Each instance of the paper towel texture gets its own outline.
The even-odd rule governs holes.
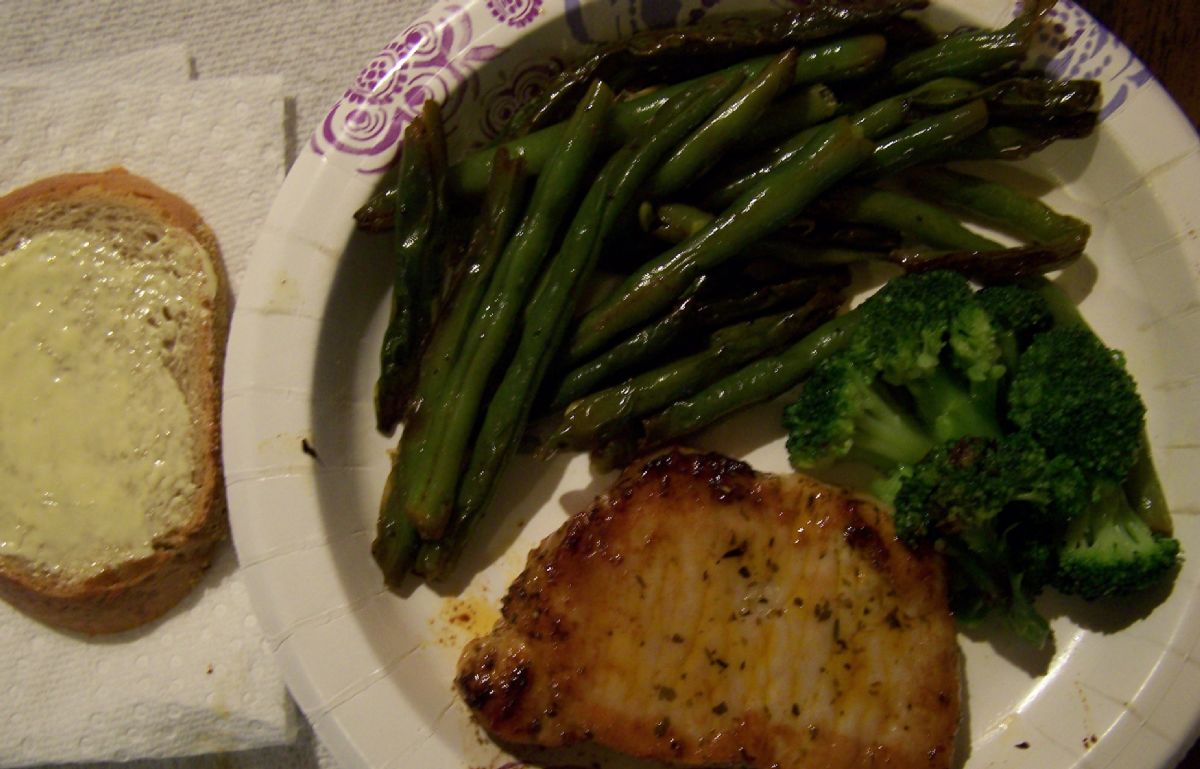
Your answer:
[[[277,76],[198,80],[171,87],[124,85],[96,88],[0,88],[0,157],[4,162],[6,187],[12,188],[54,173],[102,169],[119,164],[192,202],[218,236],[235,293],[251,247],[283,177],[281,80]]]
[[[136,83],[142,86],[166,86],[186,83],[190,78],[190,59],[185,44],[172,43],[153,48],[134,51],[85,66],[71,69],[69,79],[64,82],[64,69],[60,63],[14,66],[0,69],[0,86],[30,87],[39,89]]]
[[[0,718],[0,767],[71,761],[121,760],[242,750],[292,742],[298,719],[253,614],[231,547],[226,543],[203,583],[164,619],[127,633],[90,640],[53,631],[0,603],[0,645],[6,657],[0,676],[5,705]],[[253,241],[284,175],[282,79],[272,76],[187,81],[188,64],[178,46],[172,51],[125,56],[108,71],[105,62],[79,68],[79,72],[152,71],[148,82],[83,85],[77,78],[31,69],[18,73],[25,87],[0,87],[0,160],[6,189],[52,174],[121,165],[188,199],[207,220],[219,239],[235,292]]]
[[[432,0],[357,0],[351,3],[326,0],[212,0],[202,3],[185,3],[174,0],[58,0],[50,7],[42,0],[5,0],[3,7],[4,24],[0,26],[0,72],[37,64],[62,64],[110,57],[154,46],[155,41],[185,41],[193,62],[193,74],[200,79],[259,74],[280,74],[288,101],[285,150],[289,166],[306,139],[366,64],[409,23],[432,4]]]
[[[106,70],[117,83],[181,83],[189,74],[200,81],[235,76],[280,75],[284,102],[257,106],[282,115],[282,130],[274,133],[282,147],[266,154],[289,166],[321,120],[372,57],[431,4],[433,0],[357,0],[353,3],[324,0],[214,0],[202,4],[165,0],[57,0],[51,7],[41,0],[6,0],[0,32],[0,85],[23,85],[46,91],[40,95],[4,93],[0,116],[0,159],[24,159],[20,166],[8,165],[1,178],[6,189],[43,172],[59,172],[41,152],[53,145],[23,109],[43,101],[36,114],[58,120],[67,95],[47,91],[66,90]],[[247,248],[277,189],[280,177],[264,165],[257,180],[246,179],[256,173],[248,167],[235,178],[256,183],[258,199],[213,193],[237,189],[229,183],[206,189],[207,177],[172,174],[136,161],[138,148],[126,141],[119,161],[193,201],[220,236],[236,284]],[[129,769],[333,769],[337,765],[301,720],[296,742],[218,755],[133,761]],[[31,716],[11,694],[15,685],[0,671],[0,692],[8,696],[0,719],[0,766],[16,765],[13,737],[46,738],[54,723],[31,729]],[[204,617],[202,605],[214,597],[213,583],[236,599],[226,604],[225,616],[250,616],[244,589],[227,562],[192,599],[196,617]],[[216,112],[181,128],[201,136],[202,143],[194,148],[181,141],[175,147],[188,158],[180,168],[200,171],[208,126],[226,113]],[[29,640],[32,627],[8,623],[14,613],[0,604],[0,643],[6,649],[21,649]],[[69,758],[28,752],[21,754],[32,761],[100,761],[106,754],[74,748]],[[138,58],[161,41],[174,45],[174,59]],[[56,654],[74,641],[52,635],[45,641]],[[277,736],[283,738],[292,709],[281,705],[275,713],[285,715]],[[55,714],[58,728],[72,717],[70,708]],[[61,704],[72,699],[48,689],[45,694]],[[253,224],[237,219],[238,211],[259,217]],[[280,684],[273,678],[266,689],[280,693]],[[39,665],[33,665],[28,680],[37,680]],[[10,713],[27,713],[10,726]],[[17,142],[17,123],[26,136]],[[157,98],[144,92],[142,102]],[[272,128],[265,120],[256,127]],[[121,132],[105,129],[114,138]]]

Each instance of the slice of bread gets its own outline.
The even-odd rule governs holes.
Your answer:
[[[63,408],[52,409],[58,435],[42,435],[37,420],[24,432],[0,426],[0,483],[25,488],[24,498],[0,500],[0,596],[27,614],[56,627],[88,634],[124,631],[159,617],[189,593],[199,580],[228,529],[220,455],[220,387],[230,308],[228,285],[217,241],[196,210],[183,199],[121,168],[99,173],[71,174],[46,179],[0,197],[0,268],[23,264],[34,271],[54,261],[56,248],[81,244],[79,264],[90,258],[92,243],[100,244],[95,261],[80,269],[83,294],[65,288],[63,314],[82,313],[73,320],[86,344],[64,342],[47,368],[73,374],[79,358],[96,357],[96,391],[85,377],[68,399],[78,395],[79,425],[63,430]],[[35,402],[51,385],[20,380],[44,364],[23,345],[42,346],[42,339],[5,343],[34,365],[0,372],[0,399],[5,388]],[[133,545],[107,543],[108,519],[90,517],[98,499],[130,501],[109,507],[137,507],[134,500],[163,499],[162,509],[117,509],[98,513],[112,516],[113,529],[139,540]],[[107,338],[90,308],[78,309],[80,295],[99,298],[124,340],[113,350],[102,344]],[[36,471],[25,464],[60,455],[69,463],[99,465],[81,473],[76,466]],[[154,453],[171,450],[170,480],[138,470],[169,463]],[[63,498],[90,512],[83,520],[65,519]],[[133,366],[128,384],[107,363],[128,358]],[[85,486],[92,481],[107,487],[106,496],[87,488],[59,488],[57,484]],[[104,386],[130,397],[101,400],[97,391]],[[175,415],[174,427],[157,426],[161,413]],[[56,448],[32,450],[44,438],[57,440]],[[0,333],[19,335],[10,316]],[[56,286],[63,281],[34,276],[33,281]],[[123,283],[104,274],[106,267],[123,275]],[[147,405],[161,401],[173,404],[171,410]],[[147,393],[144,382],[155,382],[155,393]],[[148,435],[149,449],[136,443]],[[114,460],[112,445],[123,446]],[[126,301],[140,305],[125,311]],[[0,288],[7,274],[0,269]]]

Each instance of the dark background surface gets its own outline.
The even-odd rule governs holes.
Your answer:
[[[1200,126],[1200,0],[1078,0],[1079,4],[1126,43],[1152,71],[1187,115],[1194,126]]]
[[[1200,126],[1200,0],[1078,0],[1079,4],[1127,44],[1150,69],[1185,113],[1194,127]],[[1200,743],[1196,743],[1179,764],[1180,769],[1200,769]],[[1200,702],[1200,690],[1195,696]],[[1133,767],[1119,769],[1139,769]]]

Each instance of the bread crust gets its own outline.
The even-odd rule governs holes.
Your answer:
[[[24,613],[54,627],[91,635],[126,631],[156,619],[178,603],[195,587],[212,560],[216,545],[227,535],[228,527],[220,450],[221,385],[230,314],[230,299],[227,276],[216,238],[194,207],[180,197],[125,169],[116,168],[101,172],[67,174],[44,179],[0,197],[0,245],[9,239],[24,217],[35,216],[40,207],[65,203],[133,207],[149,220],[181,229],[196,239],[210,259],[217,286],[210,304],[209,322],[193,330],[195,347],[182,370],[172,372],[184,393],[195,428],[195,492],[191,518],[181,527],[154,539],[152,555],[112,564],[96,575],[78,580],[58,575],[18,557],[0,555],[0,596]]]

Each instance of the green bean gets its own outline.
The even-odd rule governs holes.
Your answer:
[[[694,282],[679,303],[666,315],[565,375],[551,396],[549,410],[563,409],[572,402],[645,369],[645,364],[662,359],[662,353],[685,332],[690,336],[799,305],[811,299],[819,290],[840,291],[847,283],[847,274],[837,270],[803,277],[777,278],[773,275],[762,278],[762,284],[756,276],[743,277],[718,274],[703,275]]]
[[[907,234],[922,244],[936,248],[981,251],[1000,249],[1004,247],[995,241],[977,234],[962,225],[959,220],[942,209],[917,198],[894,191],[874,188],[847,188],[837,191],[824,205],[822,209],[839,218],[887,227]]]
[[[633,377],[627,381],[572,402],[543,441],[539,453],[545,455],[561,448],[586,449],[603,443],[632,421],[656,411],[677,400],[684,398],[723,375],[810,331],[829,317],[807,306],[726,327],[714,333],[708,347],[703,351]],[[821,309],[828,310],[829,304],[820,303]]]
[[[683,400],[679,400],[643,421],[644,441],[642,449],[664,445],[713,424],[736,411],[781,395],[797,384],[821,361],[845,347],[858,316],[853,311],[838,317],[813,331],[782,352],[754,361]]]
[[[690,132],[716,110],[728,95],[728,87],[716,82],[685,93],[665,104],[644,135],[631,141],[609,159],[591,187],[569,227],[563,243],[545,271],[523,313],[521,334],[514,354],[489,401],[458,491],[452,518],[452,530],[457,532],[470,524],[487,503],[497,478],[521,439],[532,403],[531,395],[538,391],[548,366],[567,331],[570,317],[581,288],[591,274],[603,242],[661,161]]]
[[[1058,213],[1040,201],[1022,194],[1007,185],[946,169],[922,169],[909,175],[910,186],[926,195],[973,215],[987,222],[1013,231],[1038,243],[1048,243],[1089,230],[1088,224],[1076,218]]]
[[[864,74],[880,62],[886,49],[886,41],[881,35],[864,35],[816,45],[798,52],[793,80],[795,84],[827,83]],[[664,87],[639,97],[621,102],[613,109],[607,132],[608,140],[616,144],[623,143],[641,132],[657,110],[672,97],[696,84],[696,79]],[[561,140],[563,124],[556,124],[503,144],[509,151],[523,156],[532,173],[537,173]],[[486,180],[491,157],[496,148],[487,148],[468,156],[451,168],[449,178],[450,188],[460,195],[472,195],[481,191]],[[755,77],[774,57],[767,56],[746,60],[699,80],[705,80],[738,71],[745,77]]]
[[[448,522],[466,450],[482,405],[483,392],[508,343],[532,283],[582,185],[587,168],[599,141],[599,133],[613,98],[611,90],[597,82],[572,117],[564,141],[536,183],[533,195],[522,222],[505,248],[455,366],[451,385],[435,407],[431,430],[445,431],[435,454],[428,459],[424,486],[406,500],[404,511],[424,539],[438,539]]]
[[[421,544],[419,535],[412,523],[396,505],[404,497],[401,478],[402,468],[393,462],[385,482],[375,538],[371,548],[372,556],[382,573],[386,586],[398,589],[411,567]]]
[[[1026,158],[1061,139],[1084,138],[1092,133],[1097,121],[1093,118],[1082,118],[1077,121],[1065,121],[1033,126],[992,125],[979,133],[950,148],[944,156],[944,161],[1018,160]]]
[[[821,127],[817,126],[800,132],[766,153],[740,166],[736,166],[715,181],[715,190],[706,196],[705,203],[712,207],[721,207],[730,203],[772,171],[787,162],[803,149]],[[901,127],[909,118],[911,101],[920,93],[961,93],[963,81],[946,79],[924,84],[910,92],[888,97],[856,112],[850,119],[867,139],[875,140]]]
[[[508,122],[503,140],[528,133],[559,119],[563,107],[580,94],[590,80],[600,79],[617,88],[646,79],[646,72],[653,72],[660,82],[673,79],[662,75],[682,69],[685,73],[712,60],[727,60],[732,56],[744,58],[787,46],[794,46],[876,27],[889,22],[905,11],[926,7],[924,0],[899,0],[890,2],[815,2],[780,15],[747,19],[727,18],[681,27],[645,30],[626,38],[601,45],[588,57],[561,73],[542,94],[521,106]]]
[[[664,203],[651,208],[651,217],[647,221],[647,229],[658,239],[671,243],[680,243],[693,236],[711,224],[714,215],[697,207],[680,203]]]
[[[394,455],[382,498],[377,536],[371,550],[389,585],[396,586],[403,578],[413,558],[419,537],[404,511],[405,498],[423,481],[417,473],[429,471],[419,459],[433,453],[442,433],[431,429],[430,410],[448,386],[456,353],[462,346],[502,250],[523,210],[525,178],[521,162],[502,152],[497,154],[492,174],[458,278],[454,283],[447,311],[435,324],[423,352],[402,438]]]
[[[744,82],[713,115],[680,143],[648,180],[646,193],[654,198],[672,194],[682,188],[700,175],[722,155],[729,146],[743,136],[779,95],[790,87],[794,75],[796,54],[790,48],[769,64],[754,78]]]
[[[551,395],[549,409],[554,410],[565,408],[569,403],[612,383],[621,374],[654,358],[668,348],[688,326],[699,300],[697,294],[708,278],[701,274],[687,289],[678,303],[664,316],[594,358],[576,366],[564,376]]]
[[[399,194],[398,182],[399,174],[399,162],[389,166],[379,180],[376,190],[366,203],[353,214],[357,225],[360,229],[373,232],[390,231],[394,226],[396,200]]]
[[[893,87],[907,87],[941,77],[957,77],[970,78],[991,73],[1003,68],[1020,62],[1027,54],[1029,42],[1042,15],[1054,4],[1054,0],[1039,0],[1027,4],[1020,15],[1002,29],[962,31],[945,37],[933,45],[908,55],[890,67],[888,82]]]
[[[1029,239],[1032,243],[998,250],[938,252],[898,251],[893,253],[894,260],[908,271],[942,269],[959,271],[981,282],[1004,282],[1066,266],[1082,254],[1090,234],[1090,227],[1080,220],[1057,213],[1037,200],[1024,196],[1005,185],[942,169],[922,169],[908,174],[912,188],[922,195]]]
[[[859,176],[881,176],[932,158],[939,158],[945,154],[947,148],[982,130],[987,124],[988,115],[985,101],[974,100],[958,108],[917,121],[899,132],[880,140],[873,155],[858,171]]]
[[[834,192],[830,197],[819,202],[813,215],[793,219],[776,236],[759,241],[753,250],[758,254],[777,258],[791,265],[845,263],[880,257],[880,253],[899,247],[900,239],[895,227],[879,222],[847,221],[836,203],[844,193]],[[696,207],[678,203],[664,203],[647,213],[645,226],[654,237],[669,243],[680,243],[709,225],[715,215]],[[801,253],[817,256],[820,251],[828,251],[832,259],[822,258],[812,261],[796,257]],[[847,259],[850,254],[857,254],[859,258]]]
[[[429,106],[406,128],[404,149],[399,173],[400,185],[395,214],[394,253],[395,265],[390,313],[380,352],[380,372],[375,385],[374,398],[377,429],[389,434],[402,418],[416,369],[415,358],[428,328],[434,305],[438,297],[437,276],[431,274],[432,265],[441,258],[440,244],[444,239],[444,203],[441,192],[444,188],[445,160],[440,111],[435,102],[428,102]]]
[[[742,152],[777,143],[803,129],[822,123],[836,115],[839,105],[836,95],[825,84],[816,84],[777,100],[771,109],[763,113],[738,144],[738,151]]]
[[[603,349],[622,332],[646,322],[672,304],[696,275],[714,268],[740,252],[746,245],[759,240],[782,226],[822,192],[856,168],[868,157],[873,148],[845,118],[830,122],[810,143],[808,150],[779,168],[745,193],[701,232],[655,259],[628,278],[616,292],[582,318],[569,347],[569,358],[581,360]]]

